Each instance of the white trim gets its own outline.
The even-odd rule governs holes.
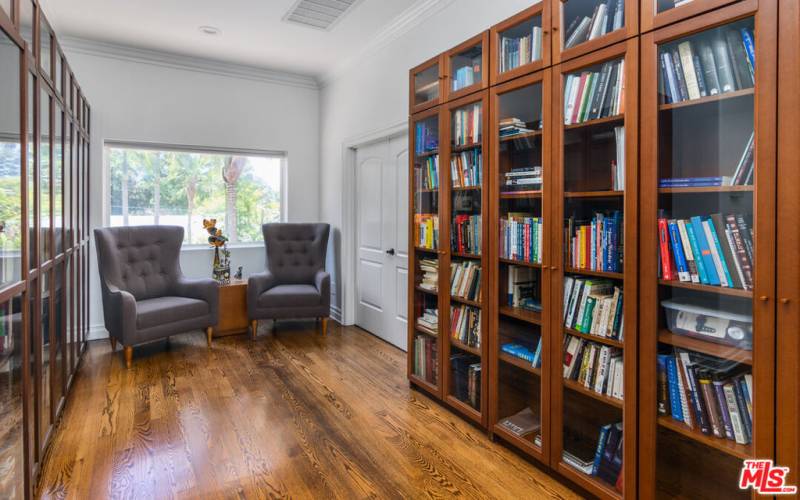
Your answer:
[[[59,37],[60,44],[68,54],[70,52],[177,69],[233,78],[252,80],[275,84],[318,90],[319,86],[314,77],[258,67],[172,53],[128,46],[107,42],[96,41],[72,36]]]
[[[330,317],[339,323],[339,324],[343,324],[342,321],[342,313],[340,308],[334,305],[330,305]]]
[[[342,62],[319,78],[319,87],[323,88],[329,85],[342,76],[359,61],[378,52],[413,29],[422,22],[449,6],[455,0],[418,0],[378,32],[371,40],[364,44],[360,50],[346,58]]]
[[[356,174],[356,151],[358,147],[363,147],[378,141],[400,136],[408,132],[408,122],[404,120],[394,124],[376,129],[344,140],[342,144],[343,183],[342,210],[341,218],[342,222],[341,234],[343,235],[341,260],[342,268],[341,280],[342,290],[340,301],[342,308],[342,325],[355,325],[356,317],[356,262],[357,258],[356,245],[356,188],[355,184]]]
[[[96,340],[105,339],[109,338],[109,334],[103,323],[99,324],[90,325],[89,330],[87,337],[88,341]]]

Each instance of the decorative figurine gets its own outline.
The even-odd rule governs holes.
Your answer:
[[[237,271],[235,274],[234,278],[238,280],[241,280],[243,277],[243,266],[239,266]]]
[[[216,219],[204,219],[203,225],[209,234],[208,242],[214,249],[214,257],[212,271],[212,278],[221,284],[230,284],[230,252],[227,248],[227,244],[228,238],[222,234],[222,231],[216,227]]]

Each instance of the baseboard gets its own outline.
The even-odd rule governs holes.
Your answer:
[[[338,306],[332,305],[330,307],[330,317],[335,320],[340,324],[342,324],[342,312],[341,310]]]
[[[108,332],[103,324],[94,324],[96,325],[91,325],[89,329],[88,340],[94,340],[105,339],[109,338]]]

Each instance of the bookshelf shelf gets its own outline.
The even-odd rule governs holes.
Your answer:
[[[425,253],[436,254],[440,253],[440,251],[436,249],[424,247],[415,246],[414,249],[417,251]]]
[[[569,267],[564,270],[565,274],[581,275],[612,279],[617,280],[624,280],[625,278],[624,273],[620,273],[603,271],[599,271],[587,269],[571,268]]]
[[[414,329],[418,332],[435,338],[438,338],[438,333],[427,328],[423,327],[419,325],[415,325]]]
[[[507,306],[501,306],[498,311],[500,315],[520,320],[529,323],[537,325],[541,325],[543,321],[542,318],[542,314],[538,312],[525,310],[520,308],[514,308]]]
[[[445,400],[450,406],[477,423],[481,425],[482,419],[482,414],[477,410],[468,404],[453,396],[452,395],[448,395]]]
[[[498,355],[499,360],[503,362],[514,366],[528,372],[536,375],[541,377],[541,369],[533,367],[530,362],[518,357],[508,354],[509,353],[500,352]]]
[[[423,293],[435,296],[439,295],[437,290],[430,290],[419,286],[415,286],[415,290],[421,293]]]
[[[565,198],[607,198],[622,197],[625,195],[624,191],[585,191],[581,192],[565,192],[564,194]]]
[[[750,298],[754,297],[752,291],[734,288],[706,285],[701,284],[677,281],[678,280],[666,280],[660,279],[657,284],[668,287],[690,290],[712,294],[735,297]]]
[[[522,266],[531,268],[540,269],[542,268],[542,265],[538,263],[529,262],[510,259],[500,258],[499,262],[510,265]]]
[[[510,432],[500,425],[496,423],[493,427],[493,431],[495,435],[515,446],[526,453],[537,456],[541,454],[541,448],[535,444],[535,433],[532,433],[526,436],[518,436]]]
[[[450,189],[454,192],[467,191],[479,191],[483,188],[480,186],[467,186],[463,187],[453,187]]]
[[[517,134],[500,137],[499,140],[500,143],[512,142],[516,140],[542,136],[542,130],[534,130],[536,131],[531,131]]]
[[[622,497],[615,489],[598,478],[587,474],[564,462],[560,461],[557,466],[558,472],[584,488],[595,493],[598,497],[608,499],[621,499]]]
[[[482,148],[482,143],[478,143],[474,144],[461,145],[457,146],[455,145],[451,146],[451,152],[456,153],[478,149]]]
[[[724,186],[702,187],[690,187],[668,188],[658,188],[658,194],[697,194],[716,193],[720,194],[729,193],[750,193],[754,192],[754,187],[749,185],[737,186]]]
[[[720,102],[747,96],[753,96],[755,92],[753,87],[714,95],[702,97],[695,99],[682,101],[674,103],[663,104],[659,105],[659,111],[666,111]]]
[[[439,390],[437,386],[413,374],[408,375],[410,381],[416,385],[424,389],[428,392],[434,394],[438,394]]]
[[[463,351],[467,352],[476,356],[481,356],[481,352],[480,348],[473,347],[466,344],[454,338],[450,337],[450,341],[451,345]]]
[[[564,332],[569,335],[585,339],[591,341],[617,348],[622,349],[624,348],[624,343],[617,340],[590,334],[585,333],[572,329],[564,327]]]
[[[420,152],[416,153],[417,158],[425,158],[433,156],[439,155],[439,150],[437,149],[435,150]]]
[[[476,260],[481,260],[482,257],[479,255],[467,253],[457,252],[452,251],[451,254],[452,258],[453,257]]]
[[[606,117],[597,119],[589,120],[582,122],[563,126],[564,130],[573,130],[592,127],[600,125],[606,125],[614,123],[623,122],[625,118],[624,115],[613,115],[615,116]]]
[[[542,198],[542,191],[528,191],[509,193],[501,193],[499,196],[500,199],[508,200],[525,199],[535,199]]]
[[[451,296],[450,299],[452,302],[456,302],[462,304],[468,305],[473,307],[480,308],[482,307],[482,303],[463,298],[456,296]]]
[[[665,329],[661,329],[658,335],[658,342],[689,350],[748,365],[752,365],[752,351],[706,341],[683,335],[675,334]]]
[[[623,400],[622,400],[598,393],[586,388],[582,385],[574,381],[570,380],[562,379],[563,386],[573,392],[584,395],[611,406],[621,409],[623,408]]]
[[[697,430],[692,429],[682,423],[665,416],[660,416],[658,419],[658,425],[705,445],[740,459],[744,459],[752,457],[752,446],[740,444],[730,440],[716,437],[712,435],[706,435]]]

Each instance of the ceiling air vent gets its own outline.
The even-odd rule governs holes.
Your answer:
[[[284,16],[283,20],[289,22],[321,30],[330,30],[347,13],[352,10],[360,0],[298,0],[291,10]]]

